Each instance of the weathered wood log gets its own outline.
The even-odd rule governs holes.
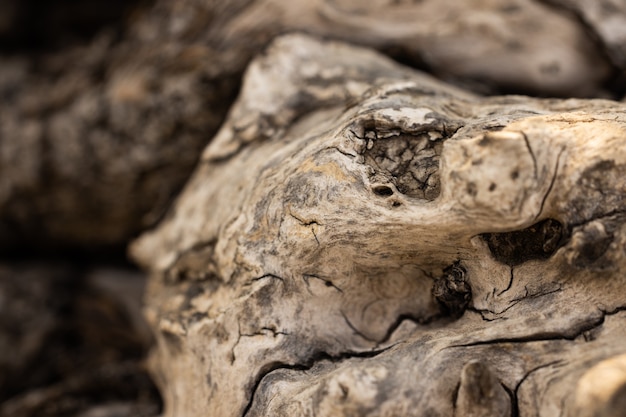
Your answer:
[[[397,2],[319,1],[257,1],[161,0],[132,22],[122,35],[104,32],[89,44],[61,52],[34,56],[4,56],[0,66],[0,94],[3,99],[0,127],[0,246],[90,247],[119,246],[142,229],[154,225],[187,178],[209,138],[213,136],[233,100],[245,65],[276,35],[290,31],[302,31],[371,46],[415,65],[426,67],[438,76],[485,91],[502,90],[564,96],[606,95],[603,86],[611,78],[611,66],[577,20],[559,10],[531,0],[495,0]]]
[[[123,244],[131,236],[158,219],[174,194],[188,176],[208,138],[207,134],[217,127],[226,109],[219,103],[233,93],[214,92],[221,86],[208,84],[195,59],[186,62],[178,57],[184,47],[154,49],[150,46],[141,49],[133,40],[114,47],[110,34],[103,34],[88,47],[77,48],[61,54],[28,62],[17,58],[4,60],[0,68],[0,86],[4,99],[0,122],[0,246],[11,249],[20,246],[58,249],[63,246],[101,248]],[[223,77],[223,89],[233,91],[236,86]],[[28,66],[34,67],[35,74],[28,74]]]
[[[626,262],[624,249],[626,242],[626,106],[613,101],[537,99],[518,96],[479,97],[402,67],[372,51],[297,35],[280,38],[248,68],[240,96],[167,219],[132,245],[132,255],[152,273],[146,312],[159,344],[151,361],[166,400],[166,416],[276,416],[577,415],[594,412],[598,405],[584,380],[602,381],[589,368],[626,351]],[[612,384],[611,392],[623,392],[623,381]]]
[[[72,286],[73,276],[67,268],[49,265],[44,266],[16,267],[9,268],[5,265],[0,265],[0,353],[0,403],[30,385],[37,385],[46,381],[47,376],[43,366],[38,361],[54,333],[59,329],[63,310],[67,310],[72,298]]]
[[[561,9],[570,10],[600,39],[613,63],[623,71],[626,67],[626,3],[620,0],[587,1],[583,0],[546,0],[546,3],[551,4]]]
[[[158,394],[143,365],[143,358],[151,343],[150,334],[139,312],[144,277],[136,271],[121,269],[98,269],[87,274],[67,265],[44,263],[37,265],[24,264],[0,265],[0,371],[0,417],[31,417],[73,415],[88,416],[91,411],[102,417],[111,416],[146,417],[158,414],[160,405]]]

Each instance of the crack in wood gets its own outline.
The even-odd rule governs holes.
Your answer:
[[[241,417],[246,417],[253,405],[256,393],[263,382],[263,380],[273,373],[280,370],[284,370],[307,371],[311,369],[318,363],[323,361],[327,361],[332,363],[336,363],[354,358],[372,358],[385,352],[392,348],[395,345],[392,345],[381,349],[359,352],[346,352],[336,355],[331,355],[325,352],[319,352],[315,354],[301,364],[288,364],[279,362],[268,364],[258,373],[249,395],[249,399],[243,412]]]
[[[334,284],[330,279],[324,278],[318,275],[314,274],[303,274],[303,276],[302,277],[310,291],[310,284],[309,280],[312,279],[317,279],[322,281],[326,287],[330,287],[335,289],[336,290],[340,293],[344,292],[341,288]]]
[[[554,186],[558,173],[561,155],[565,152],[565,148],[561,148],[557,156],[556,164],[555,165],[554,172],[550,181],[548,188],[541,201],[538,212],[534,219],[535,221],[539,219],[543,212],[545,204]]]
[[[623,241],[623,177],[626,154],[617,144],[626,127],[622,105],[608,101],[538,100],[521,97],[480,97],[402,69],[372,53],[332,42],[319,42],[302,35],[291,35],[276,42],[253,64],[241,93],[221,132],[204,154],[204,161],[163,226],[148,235],[141,258],[158,274],[163,274],[158,260],[180,256],[176,249],[219,237],[215,261],[229,286],[193,299],[199,289],[185,284],[168,287],[154,280],[149,306],[157,318],[171,317],[175,324],[203,311],[181,310],[180,306],[209,310],[223,328],[196,325],[179,342],[196,356],[173,357],[164,345],[159,347],[165,391],[177,399],[175,414],[195,416],[208,410],[222,416],[260,412],[269,382],[282,377],[281,370],[299,380],[287,389],[305,403],[318,375],[322,399],[345,399],[348,406],[360,407],[367,377],[325,373],[325,364],[309,372],[318,361],[353,358],[397,346],[392,357],[337,366],[348,374],[363,371],[359,366],[380,365],[383,374],[403,365],[411,383],[399,382],[404,393],[413,390],[418,395],[398,397],[399,405],[418,404],[441,414],[449,411],[449,398],[420,396],[438,384],[437,392],[450,392],[456,382],[440,369],[479,359],[488,350],[520,361],[523,371],[545,361],[525,354],[580,338],[581,349],[594,347],[581,339],[616,341],[600,330],[605,317],[614,310],[623,279],[620,245]],[[380,393],[371,399],[372,410],[395,411],[396,387],[375,376]],[[186,365],[214,372],[211,387],[184,370]],[[194,410],[179,399],[181,391],[195,403],[208,402]],[[201,273],[207,265],[187,259],[191,273]],[[289,400],[272,391],[270,408]],[[517,402],[515,413],[542,412]],[[235,148],[240,151],[227,160],[215,161]],[[462,260],[463,268],[445,268],[456,260]],[[342,405],[331,404],[327,410],[349,410]],[[228,350],[232,348],[234,366],[228,367]],[[598,267],[597,256],[605,256],[607,262]],[[498,386],[499,406],[506,396]],[[579,264],[571,257],[584,252]],[[323,391],[331,381],[333,393]],[[412,367],[422,372],[416,379]]]
[[[570,332],[562,331],[553,331],[536,333],[518,337],[508,338],[505,337],[486,340],[483,340],[447,346],[445,349],[465,347],[471,347],[496,344],[520,344],[543,341],[564,340],[572,341],[586,333],[602,325],[604,321],[606,314],[602,314],[602,316],[595,320],[591,320],[588,324],[581,325],[579,329],[574,329]]]

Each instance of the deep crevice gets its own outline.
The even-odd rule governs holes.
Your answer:
[[[460,389],[461,384],[462,383],[458,382],[455,387],[452,394],[452,402],[453,410],[456,412],[458,396]]]
[[[498,261],[511,267],[518,265],[530,260],[545,260],[552,256],[557,249],[565,244],[567,240],[567,235],[562,224],[558,221],[554,219],[546,219],[540,222],[523,229],[510,232],[494,233],[486,233],[479,235],[487,244],[493,257]]]
[[[519,344],[535,342],[559,340],[566,340],[571,341],[604,324],[606,313],[604,313],[601,317],[587,324],[582,326],[573,333],[569,334],[566,332],[555,332],[557,331],[533,334],[519,337],[507,338],[500,338],[476,341],[467,343],[447,346],[445,349],[461,347],[467,347],[480,346],[494,344]]]
[[[502,387],[509,397],[511,406],[511,417],[519,417],[519,407],[517,397],[514,392],[514,391],[509,388],[506,384],[502,383],[500,383],[501,387]]]
[[[242,416],[246,417],[253,405],[256,395],[256,393],[266,377],[278,370],[286,370],[307,371],[311,369],[318,363],[322,361],[327,361],[333,363],[337,363],[346,360],[356,358],[372,358],[392,348],[394,345],[380,349],[361,352],[345,352],[335,355],[331,355],[325,352],[318,352],[314,354],[302,364],[291,364],[280,362],[276,362],[268,364],[261,369],[258,374],[252,387],[249,400],[244,409]]]
[[[600,309],[600,311],[604,314],[605,318],[607,316],[611,316],[617,314],[621,312],[626,311],[626,305],[622,306],[619,306],[613,309],[609,310]]]
[[[513,408],[513,402],[512,404],[511,417],[519,417],[521,413],[520,414],[519,404],[518,393],[521,386],[523,382],[527,380],[530,375],[542,369],[558,364],[562,362],[561,360],[557,360],[544,364],[540,365],[528,371],[516,384],[514,389],[511,394],[511,397],[514,402],[515,408]],[[510,392],[509,388],[505,388],[506,392]]]

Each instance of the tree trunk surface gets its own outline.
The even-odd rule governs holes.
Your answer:
[[[0,4],[0,347],[0,417],[155,417],[162,406],[147,369],[163,396],[163,417],[298,416],[623,416],[626,405],[626,63],[626,3],[621,0],[421,0],[293,0],[162,0],[136,1],[6,0]],[[127,246],[130,257],[145,271],[137,271],[123,256]]]
[[[132,244],[132,255],[152,273],[147,301],[147,316],[158,340],[152,362],[165,399],[166,416],[416,416],[621,415],[626,378],[625,208],[626,190],[626,105],[607,100],[541,99],[517,96],[480,97],[399,65],[370,50],[299,35],[281,37],[248,67],[239,98],[164,223]]]

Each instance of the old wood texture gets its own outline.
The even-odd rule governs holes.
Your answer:
[[[132,244],[131,253],[151,274],[146,313],[158,342],[151,363],[165,399],[165,416],[544,416],[615,415],[623,404],[626,325],[626,180],[626,106],[609,100],[537,99],[519,96],[480,97],[401,66],[372,51],[295,34],[280,38],[248,68],[239,98],[165,221]]]
[[[0,95],[3,101],[0,121],[0,247],[51,248],[67,247],[96,248],[124,245],[129,238],[158,221],[191,172],[199,154],[217,130],[235,96],[245,65],[279,33],[300,31],[375,48],[412,65],[427,69],[441,78],[485,92],[503,91],[554,96],[607,96],[606,84],[615,78],[616,63],[603,53],[601,36],[598,41],[572,13],[533,0],[444,0],[408,1],[304,0],[300,1],[250,0],[219,1],[207,0],[159,0],[131,18],[125,30],[106,30],[84,45],[31,55],[16,53],[0,56]],[[0,5],[0,35],[7,39],[24,29],[21,20],[9,18],[25,7],[13,0]],[[63,25],[52,18],[40,29],[51,36],[59,31],[44,29]]]

